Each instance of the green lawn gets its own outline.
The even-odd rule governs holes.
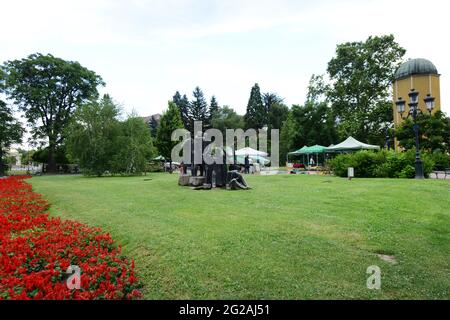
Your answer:
[[[52,203],[51,213],[66,219],[73,219],[107,230],[123,248],[126,255],[135,259],[138,275],[145,283],[145,297],[151,299],[337,299],[349,298],[402,299],[407,298],[450,299],[450,181],[423,180],[356,179],[351,181],[338,178],[314,176],[250,176],[247,180],[254,189],[247,191],[194,191],[177,185],[177,175],[151,174],[146,177],[88,178],[77,176],[44,176],[31,179],[35,191],[44,195]],[[366,286],[366,268],[372,265],[380,266],[382,273],[382,290],[368,290]],[[380,259],[376,253],[394,255],[398,264],[393,264]]]

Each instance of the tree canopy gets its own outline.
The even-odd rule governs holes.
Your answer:
[[[6,62],[5,69],[7,73],[6,92],[24,114],[32,129],[33,139],[40,139],[46,138],[49,148],[48,171],[56,171],[55,152],[56,148],[64,141],[64,131],[77,106],[81,106],[98,95],[97,87],[103,84],[101,77],[82,66],[78,62],[68,61],[49,55],[44,55],[37,53],[23,59]]]
[[[417,122],[420,131],[419,138],[420,147],[431,152],[438,150],[449,153],[450,151],[450,118],[445,115],[442,111],[439,111],[430,116],[429,114],[419,114],[417,118]],[[399,142],[400,146],[406,149],[411,149],[415,148],[415,135],[413,129],[413,122],[409,117],[399,127],[395,129],[395,135]]]
[[[159,153],[167,159],[171,159],[171,152],[173,148],[178,142],[174,141],[171,141],[172,132],[177,129],[184,128],[180,113],[178,108],[176,104],[171,101],[168,104],[168,108],[163,114],[161,118],[157,133],[157,137],[155,143]]]
[[[360,140],[374,144],[383,145],[386,130],[393,121],[392,108],[391,87],[395,71],[402,61],[405,51],[395,40],[393,35],[369,37],[365,42],[349,42],[337,45],[336,55],[328,64],[327,70],[331,82],[327,92],[327,97],[331,104],[333,112],[338,120],[338,131],[340,138],[352,136]]]

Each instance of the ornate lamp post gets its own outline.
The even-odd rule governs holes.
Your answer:
[[[413,128],[415,135],[416,152],[415,167],[416,174],[415,179],[424,179],[423,167],[423,163],[420,157],[419,136],[419,126],[417,123],[417,115],[420,110],[418,109],[419,93],[412,88],[409,94],[409,112],[406,118],[402,117],[405,110],[406,101],[399,97],[396,103],[397,111],[403,119],[405,119],[412,115],[413,123]],[[428,94],[424,100],[428,111],[431,113],[434,107],[434,102],[435,98]]]

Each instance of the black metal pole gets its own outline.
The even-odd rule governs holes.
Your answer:
[[[416,174],[415,178],[418,179],[424,179],[423,164],[423,163],[420,157],[419,135],[419,126],[416,121],[417,119],[417,105],[414,105],[413,108],[413,114],[412,112],[413,117],[413,121],[414,125],[413,124],[413,129],[415,133],[416,156],[415,159],[415,168]]]

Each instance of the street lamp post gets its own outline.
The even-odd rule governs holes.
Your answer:
[[[417,115],[419,111],[418,106],[419,96],[419,92],[415,91],[415,89],[411,89],[410,93],[408,94],[409,98],[409,112],[407,118],[412,115],[413,123],[413,128],[415,135],[416,154],[415,163],[415,173],[416,171],[415,179],[424,179],[423,167],[423,163],[420,157],[419,134],[419,126],[417,123]],[[397,111],[403,119],[403,114],[405,110],[406,101],[399,97],[396,103]],[[434,102],[435,98],[428,94],[424,100],[428,111],[429,111],[430,115],[434,107]]]

